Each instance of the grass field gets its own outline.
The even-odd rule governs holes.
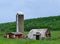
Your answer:
[[[51,38],[50,39],[38,40],[33,40],[21,39],[15,38],[17,39],[10,39],[4,38],[4,37],[0,35],[0,44],[60,44],[60,31],[52,31],[51,34]]]

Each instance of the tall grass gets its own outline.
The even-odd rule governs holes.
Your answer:
[[[52,31],[51,34],[51,38],[49,39],[38,40],[34,40],[24,39],[21,38],[21,39],[16,38],[18,39],[14,38],[16,39],[10,39],[4,38],[4,37],[0,35],[0,44],[60,44],[60,31]]]

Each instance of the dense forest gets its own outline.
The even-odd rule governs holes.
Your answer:
[[[30,31],[31,29],[38,28],[38,29],[43,28],[48,28],[53,31],[59,31],[60,29],[60,16],[51,16],[49,17],[44,17],[36,18],[28,19],[24,20],[24,30],[26,31]],[[7,23],[1,23],[0,26],[0,32],[7,32],[16,31],[16,22],[9,22]]]

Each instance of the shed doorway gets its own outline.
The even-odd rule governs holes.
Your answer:
[[[39,40],[40,39],[40,35],[36,35],[36,40]]]

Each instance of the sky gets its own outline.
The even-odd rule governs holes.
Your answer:
[[[22,11],[24,14],[24,19],[36,18],[41,17],[55,16],[60,15],[60,0],[0,0],[0,23],[3,23],[16,21],[16,15],[18,11]]]

